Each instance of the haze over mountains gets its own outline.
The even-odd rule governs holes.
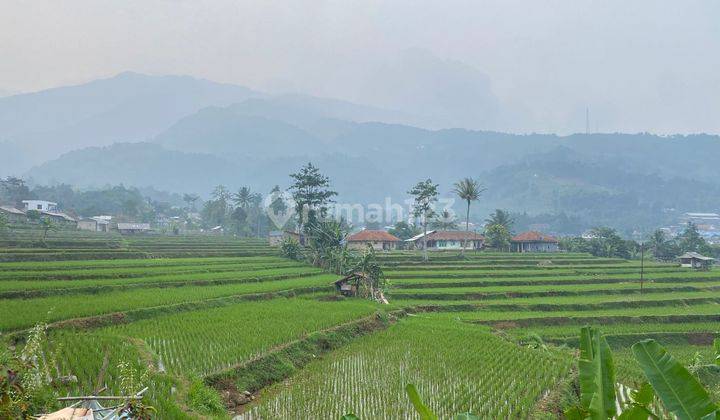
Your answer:
[[[480,214],[498,206],[534,214],[567,214],[583,218],[589,225],[621,216],[629,225],[654,222],[683,210],[707,211],[720,209],[720,137],[707,135],[661,137],[647,134],[518,135],[453,128],[434,130],[419,117],[403,112],[302,95],[273,96],[242,87],[180,76],[150,76],[124,72],[118,76],[81,85],[0,98],[0,176],[23,175],[38,183],[68,183],[81,187],[97,187],[116,183],[179,192],[196,192],[206,196],[215,185],[225,184],[234,189],[246,184],[259,191],[268,191],[274,184],[287,185],[288,174],[310,159],[329,175],[343,202],[382,202],[386,196],[401,204],[411,184],[428,177],[441,184],[441,191],[449,193],[453,181],[465,176],[480,177],[489,189],[475,210]]]

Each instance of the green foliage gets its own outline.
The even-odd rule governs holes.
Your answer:
[[[466,208],[465,229],[467,233],[469,230],[469,224],[470,206],[473,201],[477,201],[485,190],[478,181],[468,177],[466,177],[454,184],[453,192],[461,199],[466,202]],[[462,255],[464,255],[466,243],[463,243]]]
[[[388,231],[391,234],[403,240],[408,239],[415,236],[421,232],[417,227],[408,223],[404,221],[400,221],[395,224],[393,228]]]
[[[651,385],[667,410],[674,414],[681,420],[690,419],[699,419],[715,412],[719,409],[712,401],[708,393],[693,375],[677,361],[662,347],[654,340],[644,340],[632,345],[632,351]]]
[[[294,260],[298,261],[302,259],[302,250],[300,245],[298,241],[291,237],[287,237],[282,240],[281,246],[281,254],[285,257]]]
[[[194,410],[202,414],[217,415],[225,414],[226,410],[221,398],[217,391],[212,388],[207,386],[199,377],[191,378],[190,386],[188,390],[187,397],[188,405]]]
[[[423,402],[418,392],[413,384],[408,384],[405,389],[409,399],[420,417],[421,420],[437,420],[438,418]]]
[[[375,296],[375,292],[382,290],[385,286],[385,276],[382,268],[378,262],[375,251],[372,246],[368,246],[365,250],[354,263],[348,273],[363,273],[365,276],[365,281],[361,285],[363,289],[367,289],[368,296],[373,297]]]
[[[485,234],[485,245],[495,250],[503,250],[501,251],[509,250],[511,237],[510,233],[507,229],[503,224],[491,224],[486,227]]]
[[[527,418],[539,395],[554,386],[556,380],[567,375],[571,362],[568,356],[557,351],[543,352],[520,347],[474,325],[459,322],[446,314],[422,314],[417,316],[403,318],[386,329],[353,341],[346,347],[312,363],[293,377],[290,383],[279,384],[268,392],[269,398],[247,414],[255,418],[332,418],[351,412],[363,419],[387,418],[402,419],[415,417],[415,410],[404,388],[412,382],[426,399],[426,404],[440,418],[453,418],[458,413],[471,412],[484,419]]]
[[[433,206],[437,200],[438,194],[438,184],[434,184],[431,179],[426,179],[428,180],[418,182],[408,193],[413,197],[414,201],[412,209],[414,218],[422,218],[425,223],[427,221],[434,215]]]
[[[53,408],[57,405],[56,401],[57,393],[53,385],[53,373],[52,369],[56,364],[55,353],[49,350],[46,324],[37,324],[28,332],[26,342],[18,355],[12,351],[3,347],[0,351],[0,418],[21,418]]]
[[[337,194],[335,191],[329,189],[330,185],[329,178],[321,173],[312,163],[309,163],[302,167],[299,172],[289,175],[294,180],[289,189],[295,201],[297,215],[299,219],[299,224],[301,227],[307,224],[311,224],[316,220],[325,217],[327,210],[327,206]]]
[[[696,225],[689,221],[687,227],[678,239],[678,245],[682,253],[683,252],[697,252],[706,255],[713,255],[714,252],[711,246],[707,244],[705,240],[700,236]]]
[[[579,238],[581,237],[562,239],[560,245],[562,249],[572,252],[586,252],[599,257],[613,257],[629,259],[631,255],[630,243],[622,239],[614,229],[606,227],[595,227],[589,233],[590,239]]]
[[[663,261],[674,261],[677,256],[680,255],[680,248],[676,241],[669,239],[664,230],[655,230],[651,236],[647,244],[652,252],[654,257],[658,260]]]
[[[443,209],[443,212],[438,215],[432,220],[430,224],[431,228],[435,229],[444,230],[456,230],[458,227],[457,222],[455,216],[448,211]]]
[[[418,182],[408,193],[412,196],[414,200],[412,208],[412,213],[415,218],[420,218],[422,222],[424,235],[423,238],[423,256],[424,260],[428,260],[426,237],[427,237],[427,228],[429,219],[433,217],[435,213],[433,209],[435,203],[438,199],[438,184],[434,184],[431,179],[426,179],[428,180]]]
[[[515,221],[507,210],[497,209],[485,220],[486,227],[497,225],[503,226],[508,233],[512,232]]]
[[[337,274],[344,273],[349,263],[349,254],[345,251],[344,241],[348,234],[346,225],[333,219],[321,219],[310,222],[305,225],[307,251],[307,255],[311,264],[331,270]]]
[[[645,382],[637,389],[631,391],[629,404],[626,405],[617,420],[646,420],[651,417],[654,420],[659,418],[651,410],[650,406],[653,402],[655,398],[655,394],[653,388],[649,383]]]
[[[616,414],[615,401],[615,374],[611,351],[605,339],[598,330],[590,327],[581,328],[580,343],[579,376],[581,395],[581,405],[591,419],[600,419],[611,418]]]
[[[7,203],[13,206],[20,206],[23,200],[33,197],[30,190],[23,179],[17,177],[9,176],[5,178],[0,178],[0,203]]]

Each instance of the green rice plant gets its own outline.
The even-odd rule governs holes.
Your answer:
[[[351,411],[360,418],[411,418],[414,409],[406,395],[405,385],[412,382],[426,399],[429,409],[444,419],[456,413],[471,412],[482,418],[512,418],[527,417],[536,400],[567,373],[572,359],[566,353],[523,348],[469,325],[441,317],[429,316],[417,316],[404,319],[386,330],[360,339],[324,359],[313,362],[287,384],[279,384],[267,390],[261,404],[244,414],[240,418],[336,418]]]
[[[41,321],[51,322],[83,317],[93,316],[117,312],[203,301],[239,295],[274,292],[290,290],[314,288],[325,291],[337,277],[333,275],[320,274],[314,276],[285,279],[274,281],[250,282],[201,287],[178,287],[160,288],[154,287],[116,291],[94,294],[72,294],[25,299],[0,299],[0,332],[22,329]]]

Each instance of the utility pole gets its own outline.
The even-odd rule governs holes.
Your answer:
[[[643,293],[644,273],[644,242],[640,243],[641,256],[641,260],[640,281],[640,291],[641,295]]]

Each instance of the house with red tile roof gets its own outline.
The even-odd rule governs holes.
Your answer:
[[[347,237],[346,241],[348,249],[366,249],[368,245],[372,246],[375,250],[391,250],[396,249],[401,240],[395,236],[385,231],[379,230],[363,230]]]
[[[555,252],[559,251],[559,242],[555,237],[535,231],[529,231],[518,234],[511,239],[511,247],[514,252]]]
[[[461,231],[449,231],[433,230],[427,232],[426,239],[428,250],[461,250],[464,242],[466,249],[474,249],[478,250],[482,248],[484,244],[484,237],[478,233]],[[423,238],[424,234],[420,234],[405,241],[411,244],[417,249],[422,249],[423,245]]]

